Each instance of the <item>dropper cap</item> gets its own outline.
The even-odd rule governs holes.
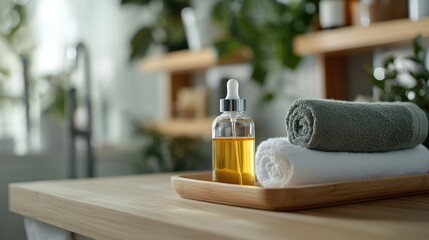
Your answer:
[[[235,79],[230,79],[227,83],[227,96],[223,99],[220,100],[220,110],[221,112],[230,111],[245,111],[246,109],[246,100],[244,99],[240,99],[238,91],[239,85],[238,81]]]

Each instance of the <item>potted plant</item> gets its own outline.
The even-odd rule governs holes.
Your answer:
[[[39,79],[39,85],[44,87],[39,87],[38,92],[41,102],[41,120],[40,124],[41,140],[42,149],[46,151],[54,151],[62,148],[66,136],[64,135],[66,130],[65,119],[65,111],[66,91],[64,86],[70,79],[70,74],[65,72],[59,72],[61,73],[52,74],[44,76]]]
[[[175,138],[171,138],[162,135],[149,126],[145,126],[141,127],[137,124],[136,133],[142,140],[142,145],[138,152],[133,155],[131,159],[132,169],[137,173],[170,172],[197,170],[209,170],[211,167],[211,142],[203,139],[181,137]]]
[[[270,73],[274,69],[280,69],[285,68],[294,70],[299,64],[301,58],[293,52],[293,42],[295,37],[308,31],[314,22],[314,18],[318,12],[318,0],[294,0],[285,2],[274,0],[219,0],[211,10],[212,19],[217,23],[221,30],[220,38],[212,44],[221,60],[240,53],[244,49],[250,52],[249,63],[253,66],[252,79],[263,88]],[[181,17],[181,11],[191,5],[189,0],[122,0],[121,4],[136,4],[150,8],[157,9],[158,13],[156,20],[146,26],[142,26],[133,36],[130,42],[131,60],[146,56],[150,47],[155,45],[167,47],[167,51],[172,51],[187,48],[186,39]],[[275,95],[275,90],[266,90],[263,99],[268,101],[273,99]]]
[[[378,89],[379,93],[378,97],[380,101],[409,101],[414,103],[424,110],[429,120],[429,72],[428,65],[426,61],[428,56],[427,48],[424,48],[422,42],[422,38],[419,34],[413,41],[413,53],[405,58],[400,58],[396,56],[389,56],[383,61],[383,65],[377,69],[367,68],[367,73],[372,84]],[[405,76],[412,80],[412,83],[405,84],[400,78]],[[423,144],[429,147],[429,136]],[[400,66],[399,62],[404,63],[408,63],[407,67]]]

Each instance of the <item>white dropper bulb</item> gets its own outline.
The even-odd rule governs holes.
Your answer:
[[[238,92],[239,85],[238,81],[234,79],[230,79],[227,83],[227,95],[224,99],[220,99],[220,111],[223,112],[241,112],[246,110],[246,103],[245,99],[241,99]]]
[[[235,79],[230,79],[227,83],[227,95],[225,99],[240,99],[238,91],[239,85],[238,81]]]

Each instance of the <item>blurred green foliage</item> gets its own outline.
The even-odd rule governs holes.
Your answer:
[[[26,23],[27,18],[24,6],[20,4],[17,4],[12,1],[9,1],[11,5],[10,9],[3,13],[6,16],[2,17],[8,21],[7,27],[2,28],[0,32],[0,36],[4,39],[9,46],[11,50],[14,50],[19,55],[19,46],[17,46],[16,41],[19,41],[20,30]]]
[[[314,17],[318,12],[318,0],[290,0],[285,3],[275,0],[221,0],[216,2],[212,10],[212,19],[219,24],[223,32],[222,37],[213,44],[221,60],[245,49],[251,50],[250,62],[253,66],[252,79],[259,85],[263,87],[270,72],[275,65],[295,70],[301,58],[293,52],[293,42],[295,37],[306,32],[312,26]],[[129,58],[132,60],[144,57],[151,46],[156,45],[166,46],[168,51],[172,51],[187,48],[185,33],[181,18],[181,10],[191,5],[189,0],[122,0],[121,4],[136,4],[142,6],[149,7],[154,4],[161,4],[161,10],[154,24],[141,27],[133,36],[130,42],[131,53]],[[263,100],[269,101],[275,98],[275,92],[269,91],[263,95]]]
[[[211,141],[195,138],[186,138],[182,137],[178,138],[169,138],[160,134],[149,127],[139,128],[137,130],[137,134],[143,138],[144,142],[138,153],[134,155],[131,161],[133,169],[136,173],[172,172],[198,170],[211,170]]]
[[[250,62],[253,66],[252,79],[262,87],[265,83],[268,75],[273,66],[277,64],[282,67],[294,70],[299,64],[301,58],[294,53],[293,48],[293,42],[295,37],[306,32],[312,26],[314,17],[318,12],[318,0],[287,1],[287,4],[276,0],[221,0],[214,7],[212,11],[212,18],[220,25],[224,32],[224,36],[214,44],[220,58],[226,58],[245,48],[251,50],[251,55]],[[262,100],[269,101],[275,98],[275,92],[266,92]]]
[[[66,92],[65,87],[66,83],[70,81],[70,74],[65,72],[57,74],[53,74],[45,76],[40,79],[45,81],[47,87],[47,91],[41,95],[43,113],[50,115],[60,120],[65,119],[65,110]]]
[[[190,6],[190,0],[121,0],[121,4],[126,5],[132,4],[144,7],[149,7],[157,4],[160,8],[159,13],[154,13],[156,20],[150,25],[139,28],[134,34],[130,42],[130,60],[135,60],[144,57],[151,46],[155,45],[167,47],[167,51],[174,51],[188,48],[184,28],[182,23],[181,14],[182,9]]]
[[[409,101],[414,103],[426,112],[429,113],[429,69],[426,61],[428,52],[423,46],[422,42],[422,38],[419,34],[413,41],[413,53],[405,58],[406,60],[410,62],[412,67],[404,67],[399,65],[397,61],[404,62],[404,58],[399,58],[395,56],[389,56],[384,59],[382,67],[374,70],[373,67],[367,67],[366,70],[369,78],[373,85],[380,90],[379,101]],[[407,75],[414,80],[414,84],[405,84],[399,79]],[[379,73],[374,72],[379,70]]]
[[[32,37],[29,29],[27,25],[27,15],[25,5],[12,0],[0,0],[0,38],[1,44],[9,50],[9,52],[17,57],[22,59],[28,56],[33,47]],[[0,57],[0,99],[8,99],[9,97],[3,90],[4,82],[9,78],[12,71],[9,66],[11,59],[7,57],[3,58]],[[2,56],[8,55],[6,54]]]

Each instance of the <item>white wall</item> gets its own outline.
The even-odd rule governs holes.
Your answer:
[[[164,90],[166,86],[165,76],[158,74],[144,74],[138,71],[137,66],[129,63],[129,41],[132,35],[148,16],[138,8],[131,6],[121,6],[119,0],[73,0],[34,0],[32,4],[32,19],[32,26],[35,34],[37,47],[33,61],[33,68],[35,76],[58,72],[68,68],[70,64],[65,57],[67,49],[74,46],[78,41],[82,41],[88,46],[91,56],[91,65],[93,85],[94,134],[95,141],[100,143],[105,142],[120,144],[125,142],[129,139],[131,121],[145,118],[154,119],[159,119],[165,116]],[[82,80],[79,72],[73,75],[73,82],[80,87]]]
[[[33,0],[28,3],[31,26],[34,30],[36,47],[32,61],[32,70],[34,78],[49,74],[54,74],[64,70],[69,65],[65,55],[68,48],[75,45],[79,41],[84,41],[90,49],[93,85],[94,109],[94,128],[95,140],[97,144],[105,143],[124,146],[129,150],[118,151],[109,149],[99,150],[96,155],[97,163],[96,168],[98,176],[107,176],[133,174],[129,161],[132,150],[127,147],[133,130],[132,121],[144,119],[156,120],[165,117],[164,101],[165,85],[165,76],[161,74],[141,74],[135,65],[129,64],[128,59],[128,44],[132,35],[141,24],[145,17],[140,10],[132,7],[120,7],[120,0]],[[25,239],[22,217],[8,212],[7,185],[12,182],[60,179],[67,177],[67,169],[61,147],[62,129],[51,124],[47,129],[53,130],[50,141],[57,144],[45,147],[50,153],[34,154],[28,154],[24,156],[6,155],[5,151],[0,152],[0,239]],[[75,81],[79,81],[79,74],[75,74]]]

